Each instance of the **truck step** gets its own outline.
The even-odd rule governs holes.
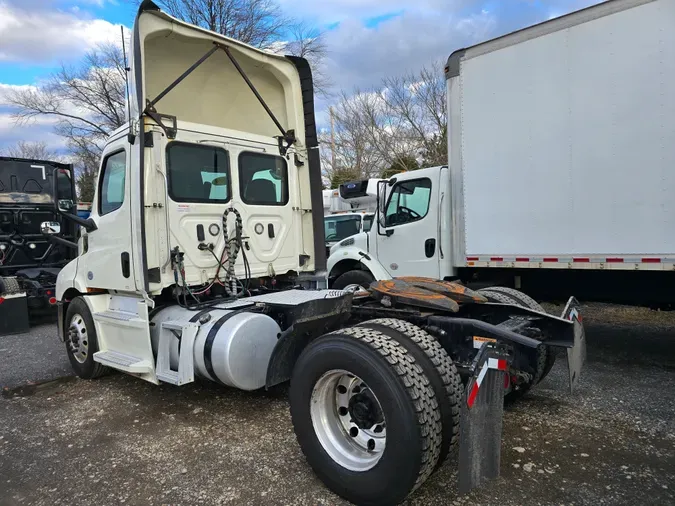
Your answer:
[[[120,326],[143,328],[149,324],[144,319],[139,318],[138,314],[123,311],[113,310],[102,311],[93,313],[94,321],[112,324]]]
[[[152,365],[149,361],[140,359],[137,357],[113,351],[100,351],[95,353],[93,357],[95,361],[107,366],[130,373],[137,374],[152,373]]]
[[[199,324],[190,322],[171,321],[167,321],[160,324],[159,335],[159,342],[156,367],[156,375],[158,380],[178,386],[189,383],[194,382],[194,363],[193,350],[195,338],[199,329]],[[172,369],[170,364],[171,350],[171,344],[176,338],[180,339],[180,348],[178,366],[177,370]]]
[[[157,379],[163,382],[168,383],[175,385],[180,385],[178,372],[176,371],[168,370],[170,371],[156,372]]]

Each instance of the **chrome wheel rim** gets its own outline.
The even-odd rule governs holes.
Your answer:
[[[79,314],[75,314],[71,319],[68,332],[68,346],[71,353],[78,363],[84,363],[88,356],[88,338],[86,326],[83,317]]]
[[[386,444],[386,421],[379,400],[364,382],[358,377],[344,370],[332,370],[325,373],[316,383],[312,391],[310,413],[315,434],[324,449],[335,462],[348,470],[362,472],[373,468],[379,461],[383,454]]]
[[[343,290],[343,291],[347,292],[352,293],[356,296],[364,295],[368,295],[369,293],[367,289],[361,285],[357,284],[351,284],[346,286]]]

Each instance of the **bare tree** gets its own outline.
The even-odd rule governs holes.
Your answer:
[[[332,111],[335,127],[333,139],[325,132],[320,135],[322,162],[325,177],[329,180],[333,180],[338,172],[347,171],[360,178],[376,177],[387,162],[382,158],[382,152],[373,142],[377,135],[372,132],[377,129],[373,126],[373,117],[380,101],[376,93],[365,93],[357,90],[352,96],[343,91],[337,104]],[[335,150],[335,157],[333,157],[331,151],[333,145]],[[335,158],[335,166],[333,166],[333,158]]]
[[[5,156],[17,158],[22,158],[38,160],[61,161],[63,157],[47,146],[46,142],[42,141],[37,142],[19,141],[17,143],[4,149],[0,153]]]
[[[162,0],[157,3],[169,14],[193,24],[260,48],[268,46],[273,42],[280,40],[287,22],[275,0]]]
[[[110,133],[125,123],[125,70],[122,50],[116,45],[109,44],[100,46],[86,54],[80,63],[74,66],[63,66],[49,77],[42,87],[18,90],[8,94],[7,102],[15,107],[14,118],[18,124],[27,124],[39,117],[52,117],[56,119],[55,132],[66,139],[66,143],[78,168],[78,183],[81,196],[93,194],[93,181],[98,168],[100,156],[106,140]]]
[[[283,53],[307,59],[312,70],[313,78],[313,83],[315,92],[325,97],[330,96],[330,92],[331,82],[325,70],[324,62],[328,52],[325,40],[324,32],[322,32],[317,28],[303,21],[299,21],[294,24],[289,25],[287,33],[289,39],[283,46]]]
[[[380,88],[364,92],[357,90],[350,95],[343,92],[334,110],[334,143],[326,134],[322,135],[322,164],[326,178],[330,180],[334,171],[349,168],[364,178],[373,177],[399,170],[413,170],[420,167],[447,164],[447,114],[445,96],[445,87],[441,64],[430,68],[423,68],[420,72],[383,79]],[[333,157],[332,148],[336,153]]]
[[[415,140],[418,145],[419,154],[424,160],[426,166],[442,165],[447,163],[447,108],[442,64],[437,63],[431,67],[425,67],[417,74],[412,73],[399,77],[388,78],[383,81],[383,85],[387,91],[384,96],[388,116],[397,118],[405,128],[409,137]]]

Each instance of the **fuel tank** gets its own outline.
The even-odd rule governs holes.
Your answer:
[[[268,364],[281,329],[275,320],[265,314],[235,310],[215,308],[206,311],[193,311],[176,305],[161,309],[151,319],[150,330],[154,355],[157,355],[161,323],[166,322],[198,323],[200,327],[195,339],[193,353],[195,374],[199,377],[243,390],[257,390],[265,385]],[[177,369],[179,357],[179,340],[177,336],[172,339],[171,346],[170,361],[172,369]]]

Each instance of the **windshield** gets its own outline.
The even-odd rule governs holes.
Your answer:
[[[361,220],[361,215],[355,214],[350,215],[327,216],[324,221],[325,231],[325,241],[339,241],[360,232]]]
[[[32,162],[28,160],[2,159],[0,163],[0,202],[16,204],[40,204],[53,202],[52,192],[53,188],[52,180],[54,167],[42,162]],[[72,192],[65,187],[70,187],[70,179],[66,179],[65,183],[61,180],[68,177],[59,175],[58,184],[59,193],[64,194],[59,198],[72,199]]]

